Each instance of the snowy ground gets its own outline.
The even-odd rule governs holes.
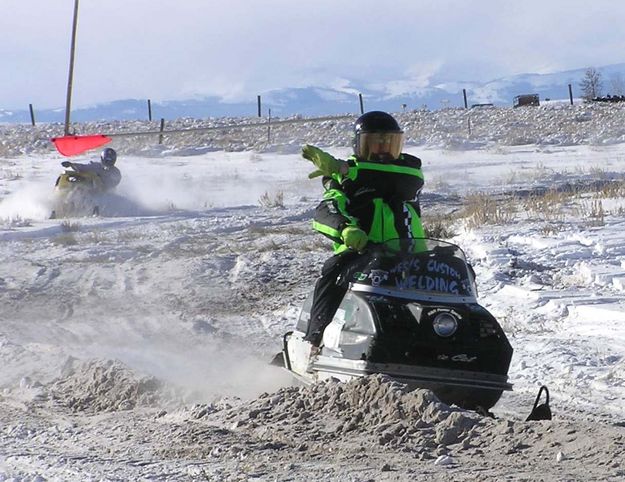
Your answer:
[[[495,408],[496,420],[443,406],[422,391],[406,393],[391,381],[375,377],[347,385],[328,384],[307,388],[290,387],[286,374],[267,365],[329,253],[329,243],[310,229],[311,214],[321,193],[320,182],[306,179],[311,167],[296,154],[252,151],[188,153],[177,150],[127,155],[121,150],[118,164],[124,176],[116,194],[103,200],[102,217],[48,220],[54,179],[60,171],[61,156],[47,152],[0,159],[0,480],[416,480],[624,480],[625,441],[625,195],[617,184],[625,178],[625,144],[504,146],[490,143],[474,150],[449,150],[424,146],[406,149],[422,158],[427,182],[421,206],[428,219],[448,217],[451,240],[464,248],[477,273],[481,302],[499,318],[515,350],[510,376],[515,388]],[[555,417],[551,422],[523,423],[540,384],[549,385]],[[345,156],[349,149],[335,146],[330,152]],[[471,195],[482,208],[469,212]],[[488,199],[496,203],[493,212],[486,208]]]

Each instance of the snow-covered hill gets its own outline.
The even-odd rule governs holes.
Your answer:
[[[311,166],[298,156],[299,145],[307,141],[324,145],[337,157],[349,155],[350,120],[276,127],[268,144],[264,127],[223,133],[170,135],[161,146],[155,138],[114,138],[124,179],[98,218],[47,219],[61,156],[53,152],[46,138],[59,133],[59,124],[42,127],[4,126],[0,134],[0,480],[414,480],[424,476],[437,480],[557,480],[618,480],[625,477],[621,461],[625,453],[625,257],[623,227],[625,223],[623,111],[618,105],[567,108],[456,110],[407,113],[399,117],[409,136],[407,151],[422,158],[427,184],[421,201],[427,227],[444,223],[447,237],[464,248],[477,273],[480,301],[499,318],[515,350],[510,376],[515,391],[504,394],[491,419],[440,404],[426,391],[407,392],[392,381],[374,376],[350,385],[326,384],[308,388],[292,387],[284,373],[268,365],[330,252],[328,242],[310,229],[311,216],[321,193],[320,182],[306,179]],[[551,388],[554,421],[533,423],[523,421],[542,382]],[[80,125],[83,132],[118,132],[146,127],[145,123]],[[179,120],[177,126],[205,125],[200,121]],[[246,119],[218,119],[209,122],[243,123]]]
[[[313,87],[303,88],[288,88],[259,93],[250,93],[249,99],[237,102],[214,97],[184,100],[151,101],[152,118],[156,121],[162,119],[223,117],[232,116],[255,116],[258,110],[257,95],[261,94],[263,118],[267,116],[270,108],[273,116],[288,116],[295,115],[316,116],[360,112],[360,101],[358,94],[362,94],[365,110],[383,110],[391,112],[428,108],[433,110],[464,106],[463,88],[467,93],[468,105],[490,103],[500,107],[511,107],[515,96],[522,94],[539,94],[541,101],[554,100],[569,102],[569,83],[577,103],[581,102],[580,83],[589,65],[578,69],[547,74],[527,73],[496,79],[486,82],[475,82],[468,79],[431,78],[427,86],[414,90],[409,83],[391,82],[375,87],[361,85],[357,82],[346,82],[347,86],[339,89]],[[126,99],[88,106],[75,106],[72,112],[72,119],[77,122],[149,119],[147,99]],[[625,63],[602,66],[594,66],[602,77],[603,94],[623,95],[625,72]],[[0,105],[0,123],[31,123],[29,107],[25,105],[23,109],[3,110]],[[34,105],[36,123],[64,122],[65,112],[63,108],[47,109]]]

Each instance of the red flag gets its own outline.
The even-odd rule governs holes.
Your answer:
[[[112,139],[104,135],[88,135],[84,136],[67,136],[50,139],[55,145],[60,154],[66,156],[71,156],[80,154],[86,151],[103,145],[111,141]]]

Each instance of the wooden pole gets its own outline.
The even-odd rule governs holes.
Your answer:
[[[161,118],[160,123],[160,127],[159,142],[157,143],[162,144],[163,140],[163,134],[165,123],[165,119],[163,118]]]
[[[268,112],[268,124],[267,139],[267,143],[270,144],[271,142],[271,110],[269,107]]]
[[[35,120],[33,106],[32,104],[29,104],[30,115],[31,119],[32,126],[35,126]]]
[[[151,123],[152,119],[152,115],[151,100],[149,99],[147,100],[148,112],[148,119]]]
[[[65,119],[65,124],[64,131],[65,135],[69,135],[70,131],[71,94],[72,96],[73,78],[75,50],[78,12],[79,0],[75,0],[74,7],[71,44],[70,51],[70,58],[68,79],[67,88]]]
[[[362,114],[364,114],[364,107],[362,95],[363,94],[359,93],[360,112]]]
[[[573,105],[573,100],[572,85],[570,84],[568,84],[569,95],[570,99],[570,104]]]
[[[258,115],[259,119],[261,116],[261,97],[259,94],[257,97]]]
[[[468,108],[468,104],[467,99],[466,89],[463,89],[464,105],[466,110]]]

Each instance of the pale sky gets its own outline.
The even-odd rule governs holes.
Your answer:
[[[74,77],[73,108],[118,99],[176,100],[215,95],[232,100],[256,99],[256,95],[275,88],[315,86],[348,88],[354,84],[393,92],[417,90],[437,81],[485,81],[520,73],[545,73],[625,62],[625,2],[614,0],[471,0],[80,0]],[[38,108],[64,107],[65,101],[74,0],[0,0],[0,109],[27,109],[30,102]]]

